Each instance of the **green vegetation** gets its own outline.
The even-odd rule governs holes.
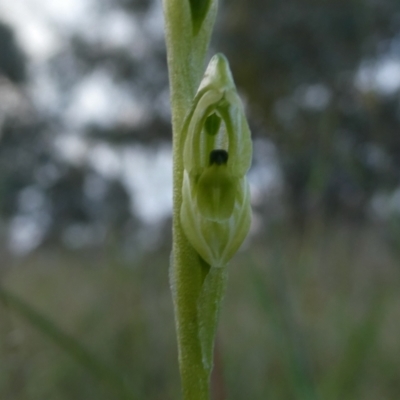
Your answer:
[[[229,283],[220,322],[219,342],[222,358],[227,398],[234,400],[334,399],[359,400],[396,399],[400,392],[399,377],[400,281],[399,263],[375,229],[339,223],[325,228],[316,223],[301,237],[288,227],[276,227],[267,238],[246,248],[235,257],[230,266]],[[72,335],[100,360],[125,377],[137,400],[175,400],[180,398],[180,390],[172,309],[165,265],[166,252],[160,252],[128,265],[103,254],[103,258],[92,254],[74,254],[54,250],[38,252],[22,262],[4,266],[2,281],[5,287],[28,302],[66,332]],[[90,370],[83,368],[71,357],[34,328],[17,312],[3,305],[0,309],[0,354],[1,364],[0,397],[7,400],[38,399],[117,399],[114,389],[96,379]]]
[[[220,304],[225,289],[226,269],[209,266],[231,257],[247,233],[249,222],[244,176],[249,164],[251,145],[241,146],[234,156],[246,164],[237,177],[226,164],[232,149],[215,148],[219,130],[226,129],[230,144],[239,144],[248,139],[234,115],[245,121],[241,107],[232,113],[239,102],[225,58],[216,56],[226,72],[203,77],[216,9],[216,0],[164,0],[166,21],[174,142],[174,250],[171,259],[169,235],[152,255],[140,247],[148,238],[139,238],[141,223],[131,210],[131,201],[117,159],[127,147],[170,140],[169,116],[163,108],[167,82],[163,39],[153,32],[157,1],[116,0],[95,8],[98,20],[119,16],[136,30],[126,45],[109,43],[103,33],[93,41],[82,33],[53,28],[62,45],[39,67],[55,90],[54,110],[28,91],[36,81],[14,34],[21,34],[0,20],[0,96],[4,101],[0,137],[0,400],[107,400],[178,400],[183,392],[184,400],[208,399],[212,354]],[[217,353],[222,357],[211,385],[212,400],[241,400],[397,400],[400,396],[400,314],[399,101],[398,64],[399,1],[371,2],[327,0],[318,4],[295,0],[276,2],[237,0],[225,3],[217,27],[215,47],[228,56],[238,86],[245,98],[256,139],[277,151],[272,163],[268,151],[255,158],[256,167],[274,166],[283,188],[272,207],[261,184],[255,212],[256,232],[229,264],[229,280],[218,330]],[[113,93],[129,97],[126,107],[109,125],[93,118],[77,126],[67,117],[82,84],[97,76],[106,76]],[[30,225],[44,229],[23,258],[13,257],[3,248],[9,228]],[[67,159],[60,150],[71,130],[87,153],[85,160]],[[198,138],[197,122],[206,139],[200,146],[211,154],[209,166],[185,148]],[[234,236],[219,223],[231,214],[238,202],[242,213]],[[89,163],[97,148],[97,158],[116,160],[113,174]],[[130,119],[130,105],[140,99],[144,114]],[[175,311],[168,281],[168,260],[171,260]],[[125,247],[134,248],[137,259],[122,259]],[[214,97],[221,89],[230,91],[230,99]],[[216,201],[208,203],[211,188],[218,187]],[[82,250],[67,251],[68,237]],[[204,224],[203,215],[211,216],[214,223]],[[78,243],[87,234],[94,242]],[[278,204],[282,213],[271,219]],[[202,240],[218,231],[211,242]]]

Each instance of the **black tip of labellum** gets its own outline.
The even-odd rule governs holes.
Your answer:
[[[228,159],[228,153],[226,150],[220,149],[215,149],[217,150],[212,150],[210,153],[210,165],[213,165],[214,163],[218,165],[222,165],[227,163]]]

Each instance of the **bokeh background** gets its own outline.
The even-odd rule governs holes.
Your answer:
[[[0,285],[0,398],[4,400],[124,399],[121,381],[126,383],[137,400],[173,400],[181,398],[168,273],[171,238],[171,138],[169,98],[161,0],[0,0]],[[400,9],[398,0],[222,0],[209,55],[219,50],[227,55],[247,110],[254,140],[254,161],[249,175],[254,213],[250,236],[231,263],[229,283],[218,335],[219,368],[215,377],[215,399],[334,400],[395,400],[400,398]]]

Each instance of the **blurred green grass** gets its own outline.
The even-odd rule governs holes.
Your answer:
[[[376,227],[338,222],[327,226],[316,220],[300,233],[290,226],[273,226],[265,236],[256,238],[235,257],[230,266],[228,289],[221,317],[219,336],[228,399],[361,400],[400,399],[400,265],[398,259]],[[110,251],[74,253],[52,248],[39,251],[24,259],[11,260],[1,267],[2,286],[18,295],[52,321],[64,332],[73,336],[102,362],[127,380],[139,400],[174,400],[180,398],[180,390],[172,307],[168,279],[168,250],[161,250],[131,262],[123,261],[119,255]],[[14,309],[0,305],[0,398],[5,400],[68,399],[116,399],[116,394],[20,316]]]

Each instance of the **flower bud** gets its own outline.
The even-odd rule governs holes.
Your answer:
[[[191,244],[203,259],[212,266],[221,267],[229,261],[238,249],[247,235],[251,221],[251,211],[249,189],[245,174],[250,166],[252,150],[250,133],[244,112],[233,81],[226,58],[221,55],[216,55],[211,60],[184,125],[184,151],[183,155],[184,173],[182,193],[181,222],[183,230]]]

